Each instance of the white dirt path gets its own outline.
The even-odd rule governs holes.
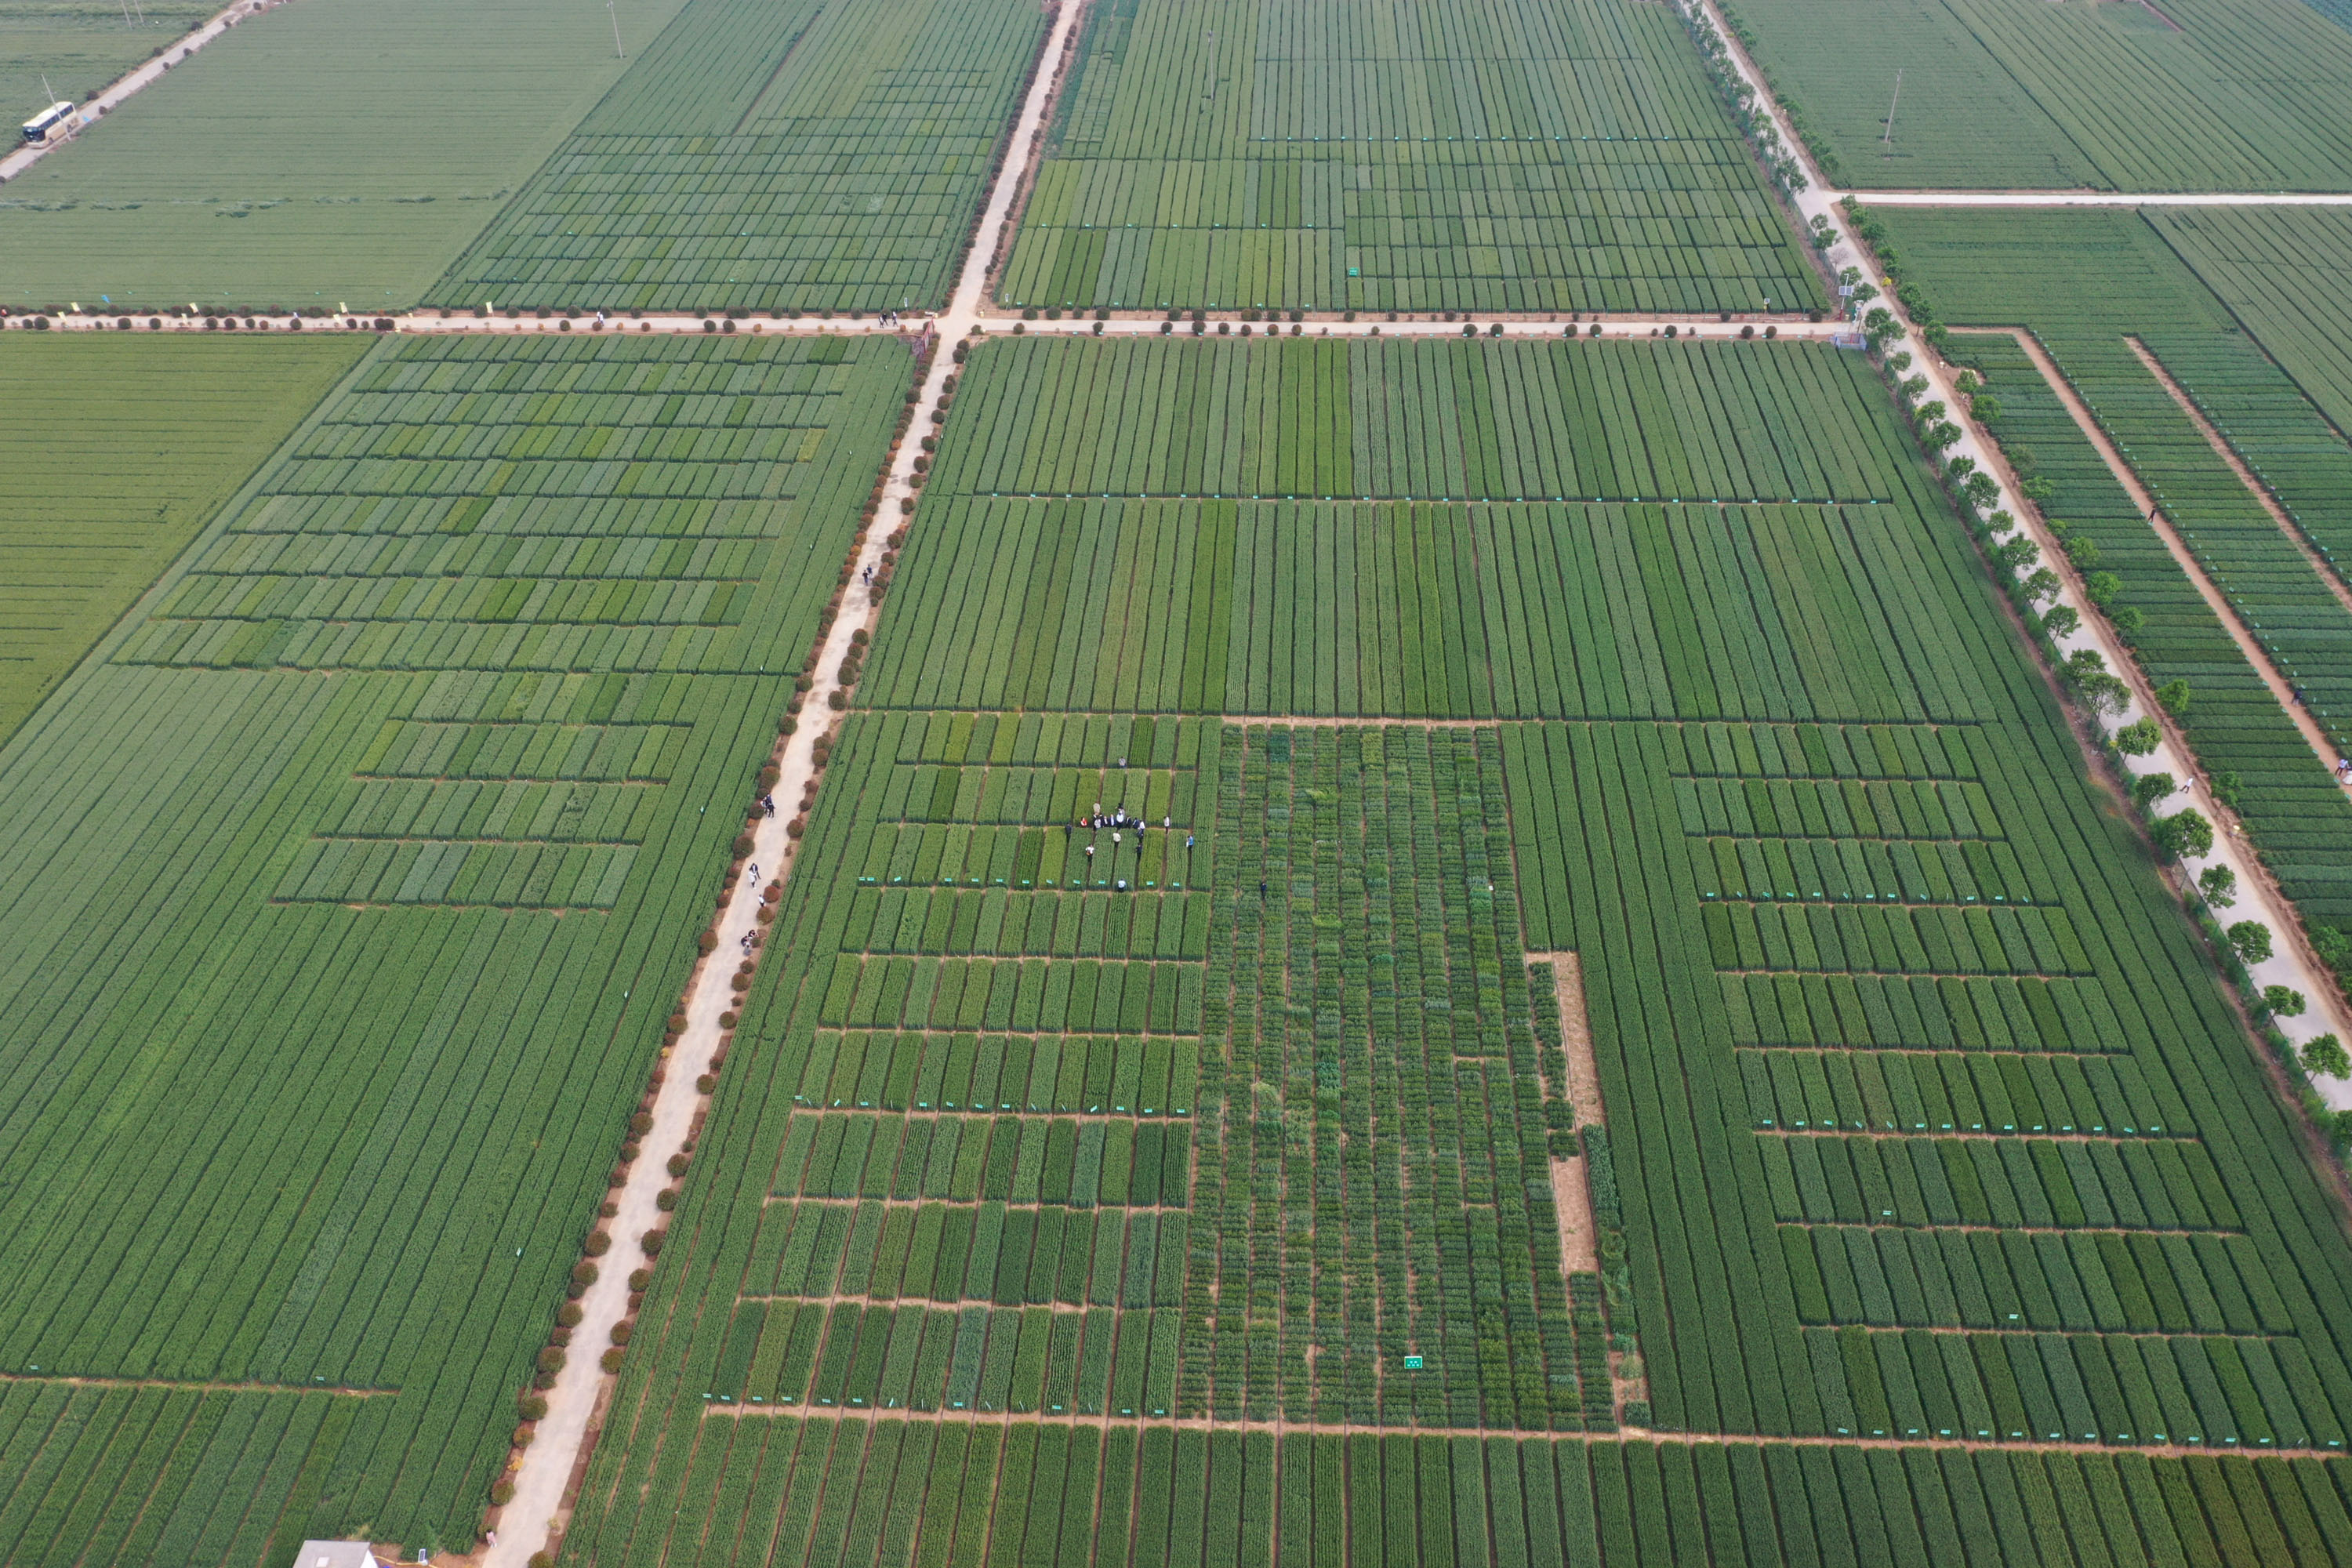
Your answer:
[[[185,60],[192,53],[218,37],[239,22],[266,13],[287,0],[238,0],[198,28],[179,36],[165,45],[162,54],[141,64],[104,89],[97,97],[78,106],[92,125],[131,96],[163,79],[171,67]],[[0,183],[6,183],[29,170],[37,161],[70,142],[62,140],[37,146],[17,145],[0,160]]]
[[[2042,548],[2042,560],[2058,573],[2063,584],[2056,601],[2077,610],[2080,628],[2056,642],[2063,655],[2079,648],[2095,648],[2132,689],[2132,707],[2114,721],[2118,726],[2147,714],[2158,719],[2164,736],[2157,751],[2138,763],[2137,772],[2162,771],[2187,782],[2168,805],[2194,807],[2217,825],[2235,821],[2215,800],[2200,764],[2155,703],[2147,681],[2105,619],[2084,595],[2082,583],[2038,512],[2015,489],[1996,447],[1965,414],[1966,404],[1955,386],[1956,368],[1922,346],[1900,301],[1889,295],[1877,300],[1909,331],[1916,369],[1931,382],[1926,398],[1944,400],[1963,434],[1947,458],[1967,456],[2000,486],[1997,507],[2009,510]],[[2275,1020],[2284,1034],[2295,1045],[2326,1032],[2352,1041],[2347,1010],[2334,979],[2312,956],[2298,917],[2240,836],[2218,830],[2212,854],[2184,865],[2186,885],[2209,866],[2227,866],[2236,876],[2241,896],[2223,921],[2259,919],[2278,937],[2273,956],[2249,969],[2256,985],[2284,984],[2305,994],[2310,1005],[2302,1016]],[[1714,0],[1697,0],[1724,38],[1732,65],[1756,91],[1811,184],[1792,201],[1806,224],[1820,216],[1842,232],[1825,258],[1832,270],[1858,260],[1871,277],[1884,276],[1875,258],[1851,233],[1840,202],[1846,194],[1828,187]],[[2352,1081],[2317,1077],[2313,1083],[2330,1110],[2352,1110]],[[2041,205],[2020,196],[2004,205]],[[1886,198],[1874,194],[1863,199],[1875,205]],[[2095,205],[2086,192],[2075,205]]]
[[[637,1238],[664,1220],[655,1198],[669,1182],[666,1161],[686,1142],[703,1102],[694,1080],[723,1042],[719,1016],[735,1006],[730,977],[738,961],[735,941],[756,928],[760,882],[740,877],[718,923],[720,945],[694,970],[684,1002],[687,1027],[673,1051],[652,1109],[653,1122],[625,1186],[614,1192],[621,1214],[604,1225],[616,1240],[597,1280],[582,1300],[584,1318],[572,1333],[573,1352],[548,1395],[549,1410],[513,1478],[515,1496],[501,1512],[498,1542],[481,1556],[482,1568],[523,1568],[531,1552],[549,1547],[569,1508],[566,1489],[596,1435],[593,1420],[608,1379],[598,1360],[627,1310],[626,1274],[641,1263]],[[793,859],[786,830],[790,811],[817,775],[812,751],[817,736],[830,731],[824,697],[851,645],[852,632],[869,625],[873,616],[856,612],[862,568],[879,565],[886,534],[898,524],[900,499],[914,496],[912,463],[920,445],[913,438],[902,441],[887,477],[881,512],[855,561],[848,595],[811,670],[817,679],[799,727],[777,755],[779,815],[758,825],[749,862],[763,868],[761,882],[789,875]],[[1024,103],[1007,157],[984,205],[982,221],[939,328],[942,335],[920,382],[909,437],[927,432],[953,364],[949,349],[975,318],[993,240],[1009,220],[1012,187],[1045,121],[1061,63],[1085,8],[1084,0],[1069,0],[1055,16],[1044,44],[1043,61]]]
[[[1900,191],[1842,190],[1822,188],[1819,194],[1833,203],[1850,195],[1871,205],[1931,207],[2023,208],[2067,206],[2105,207],[2172,206],[2352,206],[2352,193],[2271,193],[2245,192],[2178,193],[2137,193],[2081,190],[1995,191],[1931,190]],[[1789,146],[1802,147],[1790,136]]]

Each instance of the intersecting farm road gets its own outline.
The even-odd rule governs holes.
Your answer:
[[[549,1409],[513,1477],[515,1495],[500,1512],[499,1540],[478,1559],[484,1568],[518,1568],[561,1532],[570,1479],[594,1439],[598,1398],[609,1383],[597,1360],[627,1310],[626,1275],[639,1263],[636,1238],[667,1219],[655,1199],[668,1182],[667,1158],[688,1140],[701,1102],[694,1081],[705,1061],[722,1046],[719,1015],[732,1006],[730,942],[755,926],[759,890],[748,879],[734,886],[718,922],[721,945],[695,969],[682,1008],[688,1019],[652,1103],[653,1125],[624,1186],[612,1192],[620,1214],[603,1225],[616,1240],[599,1280],[584,1293],[571,1360],[548,1393]],[[1087,0],[1063,0],[1043,46],[1040,66],[1021,107],[1003,164],[990,184],[975,235],[945,309],[925,324],[935,336],[908,432],[919,437],[940,405],[954,344],[973,334],[1159,335],[1157,316],[1021,322],[988,310],[988,276],[1009,235],[1024,173],[1036,154]],[[1873,205],[1912,206],[2352,205],[2352,194],[2241,193],[2172,195],[2052,191],[1864,193]],[[2291,984],[2314,1000],[2312,1013],[2283,1024],[2298,1039],[2329,1029],[2352,1038],[2336,988],[2292,937],[2254,973],[2257,984]],[[1675,327],[1679,334],[1717,339],[1768,321],[1781,340],[1822,340],[1842,330],[1839,323],[1758,317],[1727,326],[1707,316],[1609,318],[1605,337],[1645,337]],[[2084,630],[2062,641],[2066,647],[2095,647],[2132,682],[2138,710],[2155,711],[2137,668],[2085,601],[2069,571],[2063,601],[2084,610]],[[2300,929],[2250,854],[2223,836],[2210,862],[2233,865],[2248,900],[2283,934]],[[853,566],[878,565],[885,534],[909,497],[917,441],[904,441],[887,475],[882,512]],[[809,721],[781,748],[776,795],[793,803],[815,774],[811,750],[827,710],[812,700]],[[557,321],[430,316],[420,311],[394,319],[397,331],[514,333],[566,330]],[[1311,335],[1453,337],[1463,325],[1430,320],[1341,321],[1326,316],[1303,326]],[[2190,780],[2189,797],[2215,822],[2231,820],[2212,801],[2186,748],[2168,725],[2164,745],[2149,762]],[[1591,327],[1549,317],[1480,313],[1479,335],[1550,337]],[[1822,186],[1801,143],[1784,122],[1781,134],[1816,182],[1795,204],[1805,219],[1819,214],[1843,226],[1836,203],[1848,193]],[[173,61],[281,0],[240,0],[171,48]],[[788,876],[793,854],[781,816],[756,826],[750,861]],[[903,326],[812,319],[744,328],[765,335],[906,331]],[[694,333],[710,330],[698,313],[572,325],[572,329]],[[811,672],[835,669],[871,612],[837,618]],[[143,63],[84,107],[103,111],[163,76],[166,60]],[[2004,482],[2002,500],[2042,543],[2053,564],[2066,572],[2063,552]],[[1777,118],[1779,112],[1738,38],[1716,16],[1735,65]],[[2006,471],[1969,426],[1958,448],[1998,479]],[[0,160],[0,181],[18,174],[51,149],[22,149]],[[1923,354],[1921,368],[1956,409],[1950,368]],[[74,316],[57,322],[64,330],[110,331],[116,317]],[[2331,1105],[2352,1109],[2352,1083],[2318,1080]],[[1832,265],[1858,255],[1849,241],[1831,251]],[[289,331],[292,321],[255,318],[265,330]]]

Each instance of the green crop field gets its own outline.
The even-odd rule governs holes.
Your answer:
[[[1858,357],[1791,344],[1028,341],[976,351],[839,745],[636,1330],[562,1554],[567,1563],[1961,1563],[2199,1562],[2252,1564],[2352,1537],[2342,1490],[2352,1258],[2242,1035],[2136,842],[2083,783],[2081,756],[1969,546]],[[1587,1028],[1600,1081],[1570,1100],[1568,1055]]]
[[[2352,742],[2352,613],[2130,348],[2135,336],[2206,411],[2286,509],[2311,549],[2352,563],[2352,451],[2137,215],[2043,212],[1997,216],[1903,212],[1891,221],[1906,289],[1948,322],[2031,326],[2284,678],[2305,689],[2310,713],[2343,745]],[[2127,640],[2156,679],[2186,679],[2192,700],[2182,724],[2209,772],[2235,777],[2239,813],[2284,888],[2310,919],[2352,928],[2345,879],[2352,866],[2352,805],[2076,426],[2015,347],[1961,335],[1953,352],[1990,373],[2002,416],[1992,430],[2022,474],[2049,481],[2044,514],[2081,527],[2120,586],[2116,604],[2141,610],[2145,622]],[[2080,268],[2054,271],[2038,261],[2056,253],[2080,258]]]
[[[363,352],[364,342],[345,336],[269,342],[174,337],[157,342],[16,334],[0,342],[0,403],[11,411],[0,432],[0,741],[4,741],[177,556],[199,529]]]
[[[2149,210],[2147,220],[2326,416],[2338,433],[2352,431],[2352,326],[2343,283],[2352,261],[2352,213],[2326,208]]]
[[[0,753],[0,1140],[10,1177],[0,1195],[0,1561],[283,1563],[304,1535],[469,1542],[524,1388],[688,965],[732,834],[873,473],[910,366],[892,341],[585,337],[386,342],[200,535],[142,619],[124,625]]]
[[[140,8],[144,21],[95,0],[8,0],[0,5],[0,96],[7,111],[0,119],[11,128],[52,100],[42,94],[45,77],[50,92],[78,102],[87,101],[99,89],[222,9],[205,0],[170,0]]]
[[[2352,69],[2352,33],[2296,0],[2163,0],[2163,5],[2074,0],[1902,0],[1865,10],[1832,0],[1734,0],[1733,15],[1774,89],[1792,103],[1829,180],[1855,188],[2061,188],[2079,185],[2134,191],[2343,190],[2352,186],[2352,122],[2342,111],[2342,85]],[[1897,69],[1904,71],[1891,142],[1885,129]]]
[[[609,19],[557,0],[521,0],[488,6],[456,0],[302,0],[244,23],[0,191],[0,302],[16,309],[79,302],[152,310],[190,304],[303,310],[388,310],[413,305],[621,74]],[[631,0],[618,14],[639,45],[675,11],[680,0]]]
[[[618,310],[866,310],[936,308],[944,299],[1046,20],[1036,5],[1010,0],[949,5],[935,0],[851,0],[845,5],[694,0],[432,294],[436,303]]]
[[[1856,188],[2110,188],[2114,191],[2343,191],[2352,184],[2352,121],[2343,114],[2343,83],[2352,70],[2352,34],[2296,0],[2169,0],[2161,5],[2104,5],[2093,0],[1905,0],[1864,10],[1832,0],[1735,0],[1735,22],[1773,88],[1792,104],[1829,181]],[[1904,79],[1891,140],[1885,127],[1899,68]]]
[[[1420,310],[1751,310],[1821,304],[1819,284],[1791,240],[1776,199],[1701,69],[1696,53],[1667,6],[1592,0],[1554,5],[1491,0],[1434,11],[1383,4],[1365,10],[1292,0],[1271,5],[1112,0],[1091,14],[999,297],[1018,306]]]

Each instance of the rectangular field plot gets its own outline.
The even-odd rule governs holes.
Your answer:
[[[1046,23],[1037,5],[1003,0],[949,6],[931,0],[763,5],[746,0],[692,0],[430,295],[438,305],[675,310],[863,311],[940,307]]]
[[[0,1052],[13,1179],[0,1192],[0,1346],[1,1488],[9,1562],[280,1562],[305,1535],[468,1540],[506,1451],[513,1405],[657,1045],[748,798],[907,382],[898,345],[582,338],[385,343],[198,539],[144,619],[121,627],[0,753]],[[690,581],[710,548],[732,550],[733,609],[723,623],[651,626],[530,612],[543,592],[590,582],[630,592]],[[532,450],[600,442],[615,450],[667,444],[634,498],[614,494],[637,460],[533,459]],[[726,443],[782,432],[814,458],[725,462]],[[742,481],[739,500],[696,499],[697,472],[722,466]],[[517,618],[479,620],[483,582],[516,588]],[[460,434],[489,453],[468,465],[424,454]],[[45,1426],[6,1427],[27,1400]]]
[[[173,68],[168,78],[130,98],[71,146],[54,152],[8,184],[0,209],[0,304],[158,311],[187,306],[383,313],[413,305],[631,63],[615,58],[611,23],[554,0],[509,0],[488,7],[463,0],[330,0],[257,12]],[[622,25],[648,30],[668,18],[680,0],[632,0]],[[91,83],[58,79],[57,91],[77,97]]]
[[[1838,356],[1812,347],[1386,346],[1329,401],[1257,367],[1320,366],[1323,347],[1176,343],[982,346],[962,374],[995,392],[952,416],[776,923],[735,1038],[615,1397],[565,1550],[600,1566],[696,1550],[746,1562],[1164,1563],[1967,1562],[1961,1538],[2031,1539],[2069,1567],[2202,1554],[2234,1566],[2339,1527],[2352,1277],[2337,1215],[2146,852],[2082,782],[2083,759],[1958,528]],[[1778,461],[1846,465],[1863,489],[1840,503],[1642,501],[1441,500],[1333,432],[1379,424],[1457,467],[1497,406],[1496,450],[1591,474],[1734,459],[1755,420]],[[1351,714],[1289,649],[1340,647],[1364,693],[1412,679],[1541,692],[1520,661],[1539,630],[1573,658],[1641,646],[1659,697],[1571,717],[1461,702],[1454,723]],[[1207,499],[1160,480],[984,488],[983,462],[1159,464],[1199,433],[1222,479],[1269,462],[1405,478],[1291,498],[1253,479]],[[1163,1027],[1013,1015],[1042,972],[1197,976],[1198,1020]],[[1538,517],[1554,552],[1520,574],[1606,605],[1590,623],[1489,595],[1513,526]],[[1117,812],[1145,800],[1146,841],[1193,839],[1207,868],[1146,889],[1093,818],[1097,789]],[[1374,619],[1366,541],[1445,542],[1409,574],[1419,618]],[[1137,394],[1182,415],[1123,414],[1124,379],[1150,361],[1195,388],[1236,364],[1259,399]],[[1660,377],[1638,395],[1478,401],[1471,384],[1530,387],[1537,373]],[[1098,849],[1083,888],[1043,885],[1055,839]],[[1778,598],[1799,584],[1848,597],[1802,612]]]
[[[1011,306],[1407,310],[1755,310],[1821,304],[1820,287],[1790,241],[1775,199],[1699,68],[1696,53],[1667,7],[1596,0],[1491,0],[1437,12],[1391,4],[1360,8],[1302,0],[1268,6],[1115,0],[1091,14],[998,297]]]
[[[2352,32],[2298,0],[2183,0],[2182,5],[2051,4],[2046,0],[1909,0],[1865,8],[1834,0],[1738,0],[1729,10],[1776,89],[1793,103],[1829,181],[1859,189],[2101,187],[2129,191],[2342,190],[2352,178],[2352,127],[2341,112],[2339,87],[2352,65]],[[1965,137],[1945,133],[1958,118],[1979,128]],[[1885,132],[1891,100],[1896,114],[1891,141]]]
[[[200,528],[364,351],[364,342],[347,337],[275,342],[173,338],[146,342],[23,333],[0,343],[0,393],[13,412],[0,436],[0,716],[3,742],[183,551]],[[82,392],[102,386],[103,418]]]

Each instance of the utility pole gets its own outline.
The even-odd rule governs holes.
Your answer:
[[[1896,105],[1899,101],[1899,94],[1903,70],[1898,67],[1883,142],[1883,156],[1891,158],[1891,137]]]
[[[612,19],[615,42],[616,57],[625,59],[625,54],[622,45],[621,34],[617,23],[617,13],[615,7],[615,0],[608,0],[608,12]]]

